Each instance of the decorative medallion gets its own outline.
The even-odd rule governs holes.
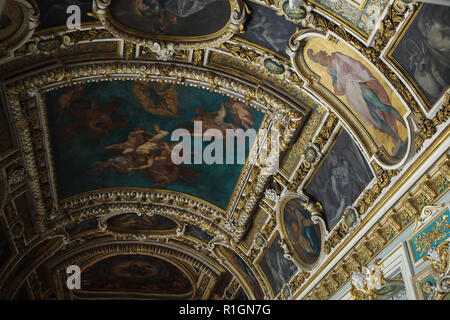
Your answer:
[[[312,205],[304,195],[296,194],[288,194],[281,200],[277,209],[277,223],[281,237],[285,244],[285,256],[290,257],[302,270],[307,271],[313,270],[319,265],[323,252],[323,245],[325,238],[325,224],[321,216],[320,210],[320,206]]]

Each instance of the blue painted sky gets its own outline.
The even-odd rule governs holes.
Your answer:
[[[91,102],[97,95],[100,107],[118,96],[126,101],[118,105],[118,111],[123,114],[125,118],[115,115],[110,115],[113,120],[128,120],[126,127],[118,127],[107,134],[103,133],[99,138],[94,138],[85,133],[90,130],[85,126],[77,128],[77,134],[74,138],[63,134],[61,130],[79,121],[68,114],[58,118],[62,110],[57,108],[57,99],[67,88],[52,91],[46,94],[53,158],[57,179],[59,198],[63,199],[84,192],[101,188],[122,187],[156,188],[149,177],[137,170],[131,171],[127,174],[119,174],[114,168],[108,168],[102,173],[92,171],[98,161],[103,162],[120,153],[106,150],[106,146],[126,141],[129,133],[134,127],[141,127],[148,131],[154,132],[153,125],[157,123],[164,130],[171,132],[182,124],[187,124],[196,116],[195,107],[207,112],[220,109],[220,104],[230,98],[219,94],[196,88],[175,85],[175,89],[178,99],[178,117],[170,115],[154,115],[145,110],[141,104],[136,98],[133,89],[135,83],[131,81],[115,81],[111,82],[89,83],[84,86],[83,97]],[[238,164],[230,165],[211,164],[193,165],[180,165],[198,172],[195,183],[189,183],[179,180],[167,186],[166,189],[186,193],[201,198],[225,209],[231,196],[243,166]],[[264,115],[256,110],[249,109],[254,119],[256,131],[260,126]],[[233,115],[227,112],[226,122],[233,123]],[[170,135],[164,140],[170,142]]]

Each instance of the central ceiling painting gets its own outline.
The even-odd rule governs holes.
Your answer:
[[[181,127],[191,134],[194,146],[191,156],[202,151],[195,148],[195,137],[194,122],[201,120],[203,132],[207,129],[217,129],[225,134],[226,129],[259,129],[265,114],[220,94],[196,88],[164,83],[139,83],[131,81],[111,81],[113,82],[92,83],[62,88],[46,93],[45,97],[46,101],[58,194],[60,200],[81,193],[98,189],[128,187],[164,189],[184,193],[207,201],[225,210],[244,165],[238,163],[239,152],[234,152],[234,164],[189,164],[185,163],[175,164],[172,160],[172,149],[181,142],[171,140],[171,133]],[[245,143],[246,157],[251,147],[249,142],[235,138],[235,144]],[[203,142],[202,149],[215,142]],[[226,149],[223,153],[225,163]]]
[[[111,3],[110,10],[112,17],[118,22],[124,26],[142,32],[159,35],[176,36],[203,36],[215,33],[219,31],[227,26],[231,10],[230,2],[227,0],[167,0],[163,1],[159,0],[116,0]]]
[[[179,296],[181,298],[185,298],[192,294],[192,286],[189,280],[184,273],[172,264],[164,260],[152,256],[136,255],[119,255],[104,259],[83,271],[82,287],[85,292],[98,292],[107,291],[121,297],[120,293],[125,297],[131,293],[165,295]]]

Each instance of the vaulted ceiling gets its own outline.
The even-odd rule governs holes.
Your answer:
[[[449,101],[449,8],[402,1],[310,0],[291,10],[288,0],[166,0],[5,0],[1,13],[0,38],[1,94],[0,127],[0,297],[11,299],[262,299],[329,298],[349,279],[342,279],[323,296],[313,289],[335,257],[351,239],[363,236],[379,203],[387,200],[392,180],[407,174],[408,167],[448,125]],[[209,143],[195,142],[198,134],[205,136],[208,129],[223,136],[213,142],[224,154],[214,154],[215,163],[208,163],[205,151]],[[177,130],[192,139],[192,148],[178,155],[187,161],[176,163],[173,158],[178,140],[172,138]],[[228,147],[228,130],[255,131],[255,139],[246,143],[245,135],[232,139],[245,154]],[[67,267],[75,265],[81,269],[81,288],[67,288]]]

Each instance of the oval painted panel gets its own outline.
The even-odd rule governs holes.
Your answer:
[[[108,228],[114,231],[121,232],[131,232],[150,233],[154,231],[167,231],[175,229],[177,225],[174,221],[170,219],[160,215],[151,215],[153,216],[145,215],[139,216],[134,213],[125,213],[109,218],[107,221]]]
[[[231,13],[231,8],[229,0],[167,0],[163,1],[159,0],[114,0],[109,7],[112,18],[122,25],[138,32],[156,35],[163,35],[176,37],[191,36],[207,36],[218,32],[227,26]]]
[[[284,66],[278,63],[271,59],[268,58],[264,60],[264,65],[269,72],[277,74],[281,74],[284,73],[285,69]]]
[[[394,159],[402,159],[406,154],[408,147],[408,127],[404,117],[407,112],[407,108],[377,69],[351,48],[341,41],[337,43],[320,38],[314,38],[306,43],[303,52],[306,64],[316,74],[320,76],[320,83],[341,101],[351,113],[354,119],[362,124],[378,147],[384,148],[389,156]]]
[[[285,1],[282,5],[282,9],[285,14],[290,18],[294,20],[300,20],[305,18],[307,14],[306,9],[305,10],[304,6],[301,6],[297,9],[290,9],[289,6],[289,1]]]
[[[287,239],[292,245],[292,247],[295,252],[294,256],[298,258],[301,265],[307,266],[312,266],[316,263],[320,256],[321,250],[321,232],[319,224],[314,224],[311,218],[311,214],[303,208],[301,200],[299,198],[295,198],[288,201],[285,205],[282,214],[283,227],[286,232]]]
[[[45,52],[48,52],[53,51],[59,48],[61,45],[63,41],[61,37],[55,37],[55,38],[44,40],[39,41],[37,45],[38,50]]]

